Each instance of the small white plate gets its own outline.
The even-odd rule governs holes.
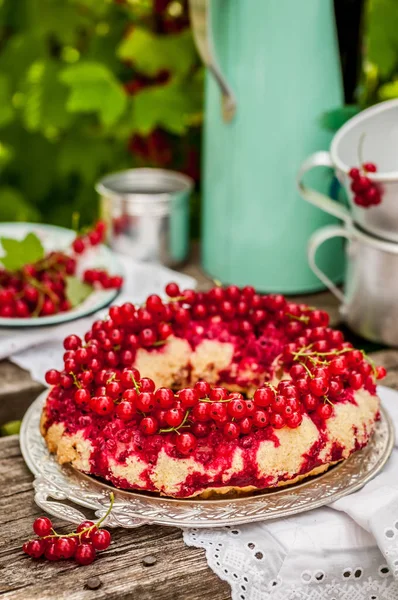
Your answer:
[[[8,328],[15,327],[31,327],[55,325],[81,318],[89,315],[109,305],[119,295],[119,290],[111,289],[109,290],[96,290],[82,303],[69,311],[49,316],[30,318],[0,318],[0,327]],[[59,250],[67,250],[76,235],[74,231],[64,228],[51,225],[27,223],[0,223],[0,237],[6,237],[18,239],[23,239],[28,233],[33,232],[39,237],[46,251]],[[100,245],[87,251],[79,260],[78,267],[78,272],[90,268],[103,268],[113,275],[123,275],[123,269],[116,257],[106,245]],[[1,243],[0,245],[0,254],[2,254]]]

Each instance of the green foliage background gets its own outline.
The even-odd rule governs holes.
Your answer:
[[[362,77],[358,91],[358,99],[361,106],[367,106],[376,102],[398,98],[398,0],[367,0],[364,19]]]
[[[82,224],[92,222],[96,215],[97,199],[93,186],[102,173],[142,165],[173,167],[197,176],[197,160],[202,107],[203,72],[195,50],[188,22],[186,0],[16,0],[0,0],[0,220],[22,220],[43,221],[70,226],[72,212],[80,212]]]

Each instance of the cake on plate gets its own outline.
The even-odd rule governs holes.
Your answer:
[[[376,392],[376,380],[385,376],[385,370],[369,361],[364,353],[345,341],[342,333],[329,327],[329,316],[323,311],[290,302],[281,295],[260,295],[251,287],[216,287],[205,293],[179,289],[175,283],[166,286],[167,300],[152,294],[141,308],[128,303],[110,308],[108,318],[95,322],[82,341],[76,334],[66,337],[63,371],[51,370],[45,375],[50,388],[43,411],[41,429],[49,449],[61,464],[69,463],[79,471],[99,477],[122,489],[139,490],[180,498],[247,492],[295,483],[306,477],[319,474],[367,444],[379,418],[379,399]]]

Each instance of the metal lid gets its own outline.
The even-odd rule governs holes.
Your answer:
[[[96,191],[102,195],[113,199],[117,201],[122,200],[139,204],[143,203],[147,204],[152,203],[168,203],[183,193],[187,193],[191,191],[194,185],[193,179],[183,174],[176,172],[162,169],[150,168],[138,168],[113,173],[106,176],[99,181],[95,187]]]

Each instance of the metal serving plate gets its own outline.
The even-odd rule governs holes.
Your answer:
[[[28,467],[35,476],[35,503],[48,513],[69,522],[79,523],[87,517],[64,500],[94,510],[97,517],[102,517],[109,505],[109,495],[113,490],[115,497],[114,507],[107,521],[107,526],[131,528],[147,524],[159,524],[171,526],[204,528],[261,521],[289,516],[328,504],[358,490],[381,470],[392,452],[394,441],[394,431],[392,422],[386,410],[381,409],[381,419],[377,424],[375,433],[367,446],[323,474],[294,485],[243,496],[204,500],[168,498],[153,494],[119,490],[93,478],[82,474],[70,467],[59,465],[49,452],[39,431],[39,423],[46,392],[43,392],[29,408],[23,419],[20,436],[21,451]]]

